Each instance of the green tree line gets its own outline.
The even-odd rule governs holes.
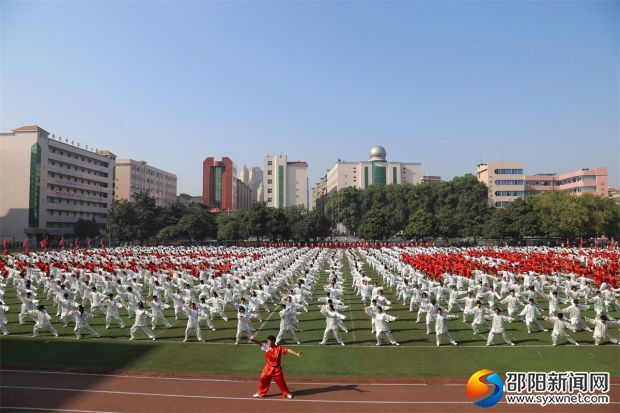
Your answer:
[[[351,187],[329,194],[325,210],[306,211],[303,207],[271,208],[262,203],[253,204],[252,209],[217,215],[210,213],[208,207],[198,204],[188,206],[178,203],[165,207],[158,207],[154,199],[143,193],[135,194],[134,201],[113,201],[108,217],[108,233],[114,240],[122,242],[153,239],[168,240],[180,239],[194,241],[212,239],[232,241],[248,239],[310,241],[341,233],[371,240],[401,237],[406,239],[453,238],[521,239],[529,237],[540,238],[569,238],[605,236],[618,238],[620,234],[620,205],[610,199],[587,194],[578,197],[560,192],[551,192],[519,199],[503,209],[487,208],[487,187],[469,174],[452,180],[416,185],[407,184],[382,186],[375,185],[363,190]]]

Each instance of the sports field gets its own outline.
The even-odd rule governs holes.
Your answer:
[[[394,292],[387,291],[387,296],[394,304],[388,313],[400,318],[390,326],[400,347],[388,346],[376,347],[374,335],[370,331],[370,320],[364,313],[359,299],[350,287],[350,267],[345,254],[343,270],[346,288],[344,301],[351,309],[342,312],[349,318],[344,322],[350,333],[341,333],[347,345],[343,348],[332,340],[326,345],[319,345],[325,326],[325,320],[318,311],[316,300],[299,318],[303,331],[298,334],[303,344],[283,343],[304,352],[303,359],[284,358],[284,367],[289,376],[332,376],[401,378],[468,377],[475,371],[485,368],[502,373],[512,370],[525,371],[609,371],[612,377],[620,377],[620,346],[608,344],[594,347],[591,332],[570,333],[582,345],[578,347],[570,345],[551,346],[550,333],[536,332],[528,335],[524,323],[518,322],[506,325],[517,346],[509,347],[496,337],[496,346],[485,347],[486,336],[473,334],[470,327],[459,320],[448,321],[449,330],[460,346],[446,344],[436,348],[434,335],[426,335],[424,323],[415,324],[415,313],[408,312],[408,307],[396,302]],[[122,370],[177,373],[219,374],[256,377],[265,361],[255,345],[233,345],[236,328],[235,312],[229,311],[229,322],[218,319],[214,321],[217,331],[202,329],[206,343],[191,342],[183,343],[186,320],[175,321],[171,329],[156,329],[157,341],[153,342],[138,333],[138,341],[128,342],[129,330],[116,327],[106,330],[103,315],[93,319],[91,324],[103,337],[96,340],[85,336],[77,342],[72,327],[64,328],[59,322],[54,323],[61,337],[54,338],[44,331],[39,339],[31,337],[33,322],[21,326],[16,322],[20,305],[10,287],[5,298],[11,309],[7,314],[11,335],[0,338],[0,361],[3,367],[35,367],[108,371]],[[255,322],[259,339],[278,332],[279,316],[277,312],[263,313],[264,323]],[[324,267],[312,299],[323,296],[322,286],[327,283],[328,273]],[[365,273],[375,280],[377,276],[359,254]],[[174,321],[173,309],[165,311],[168,319]],[[618,330],[614,329],[610,334],[618,338]],[[591,318],[594,314],[591,309],[585,315]],[[620,318],[620,312],[610,314],[615,318]],[[51,302],[42,301],[51,310]],[[125,317],[125,323],[130,327],[131,321]]]

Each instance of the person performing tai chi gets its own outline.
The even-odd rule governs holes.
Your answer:
[[[270,386],[272,378],[278,386],[283,396],[289,399],[294,398],[288,388],[283,373],[281,365],[281,357],[289,353],[298,357],[302,357],[302,352],[296,352],[286,347],[277,345],[275,336],[267,336],[267,343],[257,340],[253,335],[250,340],[259,345],[262,351],[265,352],[266,362],[259,379],[259,383],[258,392],[253,395],[254,398],[261,398],[265,396]]]

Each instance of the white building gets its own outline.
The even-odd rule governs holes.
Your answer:
[[[117,159],[115,169],[115,199],[123,199],[133,201],[134,193],[143,192],[147,193],[156,200],[158,206],[167,206],[177,201],[177,179],[176,175],[147,164],[147,162],[128,159]]]
[[[286,155],[267,155],[265,158],[263,182],[264,195],[267,206],[281,208],[296,205],[301,205],[308,209],[309,205],[307,170],[308,166],[307,162],[299,161],[293,162],[289,162]]]
[[[365,189],[372,185],[404,184],[405,183],[416,184],[421,183],[422,178],[421,163],[389,162],[386,159],[386,150],[381,146],[373,146],[370,151],[368,161],[353,162],[337,161],[327,173],[327,193],[347,187],[353,186],[361,189]]]
[[[25,126],[8,133],[0,133],[0,239],[21,241],[30,236],[61,235],[73,233],[73,226],[79,220],[95,220],[99,225],[101,231],[105,232],[108,210],[113,199],[115,155],[107,151],[95,152],[66,141],[56,140],[50,137],[48,132],[37,126]]]

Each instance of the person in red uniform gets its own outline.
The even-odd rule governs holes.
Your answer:
[[[266,362],[259,379],[259,383],[258,392],[252,396],[256,398],[261,398],[265,396],[270,386],[272,378],[274,379],[284,397],[291,399],[293,396],[287,387],[281,366],[281,359],[282,355],[291,354],[301,358],[302,352],[296,352],[283,346],[276,345],[276,336],[268,336],[266,343],[259,341],[254,336],[250,339],[262,348],[260,349],[265,352]]]

